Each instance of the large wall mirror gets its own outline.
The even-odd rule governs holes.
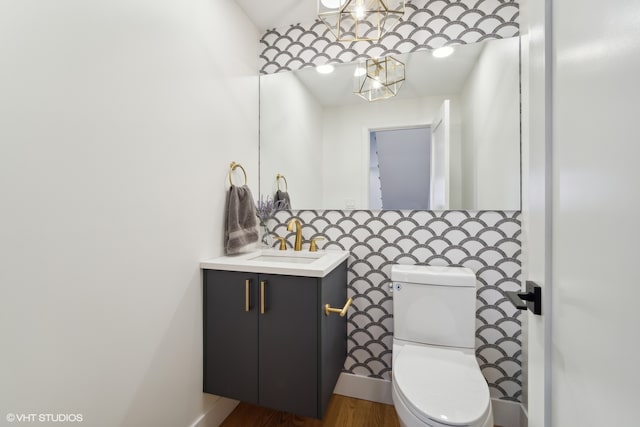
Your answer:
[[[429,50],[393,56],[404,63],[406,79],[397,96],[385,100],[369,102],[353,94],[353,80],[358,64],[338,64],[331,74],[321,74],[313,68],[260,76],[260,193],[273,196],[278,188],[289,193],[292,209],[347,209],[520,210],[520,104],[519,39],[515,37],[457,46],[451,56],[435,58]]]

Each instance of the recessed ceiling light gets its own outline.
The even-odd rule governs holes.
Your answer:
[[[454,51],[454,48],[451,46],[444,46],[434,50],[432,53],[433,56],[437,58],[442,58],[450,56]]]
[[[321,0],[321,2],[325,7],[333,9],[336,9],[343,6],[346,2],[346,0]]]
[[[320,65],[316,67],[316,71],[321,74],[328,74],[333,72],[335,68],[332,64],[323,64],[325,65]]]

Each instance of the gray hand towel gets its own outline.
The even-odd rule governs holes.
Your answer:
[[[278,190],[276,191],[275,200],[276,204],[277,202],[278,210],[282,210],[291,209],[291,205],[289,193],[285,191]]]
[[[255,203],[250,189],[245,185],[239,187],[232,185],[228,193],[227,199],[225,241],[225,249],[227,254],[235,254],[245,252],[252,250],[259,239],[259,232],[256,213]]]

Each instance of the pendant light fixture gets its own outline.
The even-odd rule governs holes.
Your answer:
[[[405,64],[390,56],[383,58],[379,58],[369,59],[358,67],[354,75],[354,94],[355,94],[370,102],[389,98],[395,96],[398,92],[405,80]]]
[[[377,41],[397,24],[404,14],[405,10],[405,0],[318,0],[318,17],[326,24],[338,41],[346,42],[357,41]]]

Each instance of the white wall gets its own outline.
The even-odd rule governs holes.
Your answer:
[[[260,82],[261,160],[260,158],[261,192],[265,195],[274,195],[277,189],[276,175],[280,173],[284,175],[288,184],[292,207],[296,209],[313,206],[322,206],[322,180],[318,177],[322,168],[322,107],[308,90],[292,72],[274,74],[261,76]],[[283,180],[280,184],[281,191],[286,188]]]
[[[340,107],[325,108],[323,116],[323,144],[325,169],[322,174],[324,178],[324,205],[336,209],[352,208],[368,209],[369,179],[369,140],[368,131],[372,129],[396,128],[430,124],[445,99],[452,99],[452,140],[454,140],[459,126],[458,103],[457,95],[407,99],[391,99],[376,103],[357,104]],[[353,200],[355,206],[346,206],[346,200]]]
[[[519,62],[518,58],[519,42],[517,37],[498,40],[493,40],[485,46],[474,68],[467,79],[461,95],[462,134],[461,139],[463,158],[463,206],[481,210],[499,208],[507,210],[520,210],[520,147],[518,143],[520,136]]]
[[[552,288],[553,296],[552,426],[638,426],[638,388],[640,373],[637,362],[640,349],[640,326],[638,257],[640,194],[640,180],[638,132],[638,100],[640,96],[640,3],[636,0],[621,0],[604,3],[593,0],[553,1],[553,202]]]
[[[201,259],[222,254],[223,210],[229,161],[241,161],[249,175],[249,185],[258,188],[258,81],[256,70],[257,31],[233,2],[218,0],[184,2],[164,0],[61,0],[55,1],[19,0],[0,2],[0,248],[0,421],[9,413],[80,413],[89,426],[189,426],[210,408],[215,399],[202,393]]]

